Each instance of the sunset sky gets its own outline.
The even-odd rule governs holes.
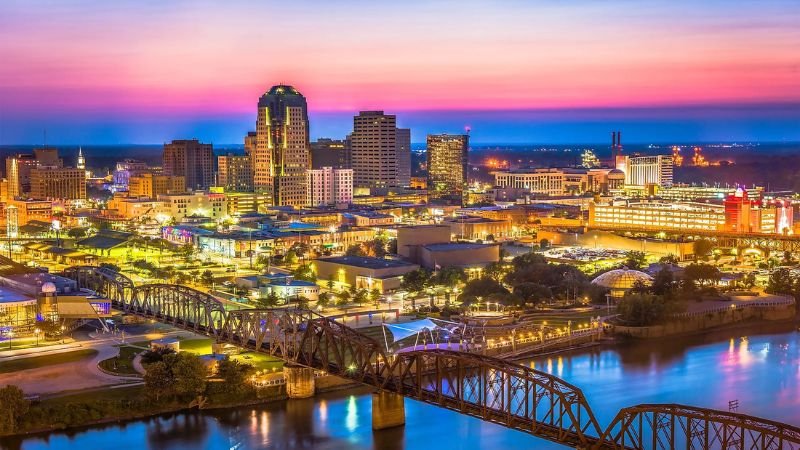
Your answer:
[[[620,128],[630,142],[701,140],[800,140],[800,0],[733,1],[729,0],[416,1],[310,1],[2,0],[0,12],[0,144],[41,143],[44,128],[51,144],[159,143],[174,138],[196,137],[216,143],[240,143],[245,132],[254,127],[257,98],[274,83],[292,84],[308,98],[313,136],[342,137],[352,127],[352,115],[360,109],[379,109],[398,114],[399,124],[412,127],[416,143],[428,132],[458,132],[470,124],[475,142],[496,143],[527,142],[547,143],[604,142],[611,128]]]

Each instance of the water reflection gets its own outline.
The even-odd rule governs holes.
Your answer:
[[[174,450],[190,448],[227,449],[335,450],[344,449],[412,450],[434,448],[473,450],[488,448],[517,448],[560,449],[564,447],[453,412],[412,401],[406,401],[407,427],[373,432],[371,428],[371,390],[364,390],[324,394],[312,399],[270,403],[256,407],[169,415],[154,419],[27,438],[22,441],[4,443],[8,448],[25,450],[91,448]],[[728,401],[739,400],[739,412],[800,424],[800,335],[794,331],[771,335],[751,333],[725,332],[713,338],[709,337],[627,344],[611,348],[600,348],[563,355],[525,360],[523,364],[558,375],[582,389],[601,424],[606,425],[620,408],[639,403],[684,403],[727,410]]]

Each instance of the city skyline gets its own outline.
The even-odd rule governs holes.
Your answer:
[[[472,143],[545,143],[606,142],[608,129],[621,128],[628,142],[699,140],[800,141],[800,85],[798,52],[800,9],[790,1],[746,2],[654,2],[645,7],[629,1],[569,4],[503,2],[496,6],[470,2],[407,2],[402,5],[367,5],[354,1],[334,5],[318,2],[258,5],[238,1],[223,9],[210,3],[173,2],[168,5],[117,3],[111,6],[87,0],[66,2],[11,2],[0,5],[0,38],[16,44],[0,50],[0,59],[13,62],[0,68],[0,144],[40,144],[44,139],[53,144],[156,143],[191,137],[222,144],[237,143],[253,125],[253,99],[281,81],[295,86],[308,97],[311,137],[342,138],[352,128],[352,117],[362,110],[383,110],[398,117],[398,126],[411,128],[414,143],[423,142],[427,133],[461,133],[466,125],[473,129]],[[281,15],[264,30],[261,20]]]

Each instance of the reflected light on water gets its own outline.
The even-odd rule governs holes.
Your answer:
[[[741,338],[739,349],[739,364],[745,366],[749,365],[752,361],[752,356],[749,351],[749,341],[746,336]]]
[[[559,377],[562,376],[563,372],[563,366],[564,368],[563,359],[560,355],[557,360],[557,374]]]
[[[266,411],[262,413],[260,419],[261,424],[260,431],[262,439],[262,444],[265,445],[269,443],[269,417]]]
[[[328,412],[327,403],[325,399],[321,399],[319,403],[319,414],[320,420],[323,424],[327,422],[328,414]]]
[[[348,400],[346,411],[345,425],[348,431],[354,432],[358,426],[358,417],[356,397],[351,395]]]

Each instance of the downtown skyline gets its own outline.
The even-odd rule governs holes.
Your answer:
[[[0,6],[0,38],[16,45],[0,48],[0,59],[13,62],[0,67],[0,144],[40,144],[46,128],[49,144],[161,143],[170,139],[194,137],[219,144],[238,143],[253,121],[253,100],[274,84],[284,82],[296,86],[308,97],[311,138],[345,136],[359,110],[380,109],[398,116],[398,125],[412,128],[412,141],[422,142],[426,133],[473,131],[473,143],[547,143],[606,142],[609,129],[622,128],[627,142],[752,140],[767,141],[800,141],[800,32],[791,26],[800,20],[800,8],[795,2],[654,2],[645,6],[621,0],[600,4],[580,2],[573,4],[505,2],[493,5],[476,2],[407,2],[401,5],[373,5],[357,1],[259,5],[235,1],[223,8],[210,2],[173,2],[169,4],[120,2],[111,6],[90,0],[62,2],[7,2]]]

